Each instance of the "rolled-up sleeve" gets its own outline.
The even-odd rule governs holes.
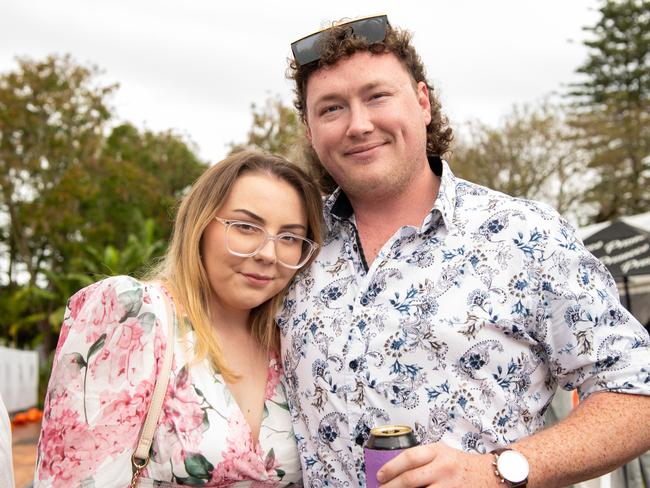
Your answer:
[[[621,304],[615,282],[604,265],[587,250],[570,227],[560,219],[546,250],[539,268],[541,298],[545,315],[541,321],[551,372],[564,389],[577,389],[582,398],[596,391],[610,391],[650,395],[650,340],[647,331]]]

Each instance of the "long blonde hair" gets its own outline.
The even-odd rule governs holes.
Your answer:
[[[212,289],[200,255],[201,241],[204,230],[214,217],[216,211],[227,199],[236,180],[244,173],[260,173],[272,175],[287,182],[297,190],[303,201],[307,217],[307,237],[320,244],[322,240],[322,200],[316,184],[299,168],[281,157],[247,150],[231,155],[207,170],[194,184],[179,206],[169,247],[162,261],[150,274],[149,278],[160,281],[168,288],[176,303],[190,322],[195,334],[195,362],[207,357],[226,381],[236,381],[237,377],[228,367],[211,322],[209,305]],[[250,325],[253,337],[267,350],[278,350],[279,337],[274,318],[286,292],[286,288],[251,311]],[[305,266],[309,266],[315,257],[315,253]]]

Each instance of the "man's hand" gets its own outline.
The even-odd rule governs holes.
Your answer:
[[[387,463],[378,471],[377,478],[384,488],[413,487],[433,486],[437,488],[496,488],[502,486],[494,472],[493,461],[495,457],[491,454],[470,454],[447,446],[441,443],[434,443],[415,447],[408,449]]]

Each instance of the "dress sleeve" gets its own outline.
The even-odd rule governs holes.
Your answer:
[[[569,390],[577,388],[581,398],[601,390],[650,395],[650,367],[647,359],[650,355],[650,340],[644,328],[621,304],[615,282],[604,265],[587,250],[569,225],[558,217],[557,226],[550,236],[539,276],[543,317],[541,335],[545,337],[546,354],[550,359],[551,372],[562,387]]]
[[[131,476],[131,458],[148,407],[165,346],[165,306],[159,288],[125,277],[113,277],[94,284],[78,292],[69,300],[61,330],[45,401],[43,422],[39,442],[34,487],[126,487]]]

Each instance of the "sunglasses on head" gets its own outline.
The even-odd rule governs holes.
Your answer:
[[[370,43],[383,41],[385,38],[388,24],[387,15],[380,15],[355,20],[334,26],[314,33],[295,41],[290,45],[296,62],[300,67],[318,61],[321,57],[319,43],[329,30],[334,27],[338,28],[343,27],[351,34],[357,37],[366,39]]]

